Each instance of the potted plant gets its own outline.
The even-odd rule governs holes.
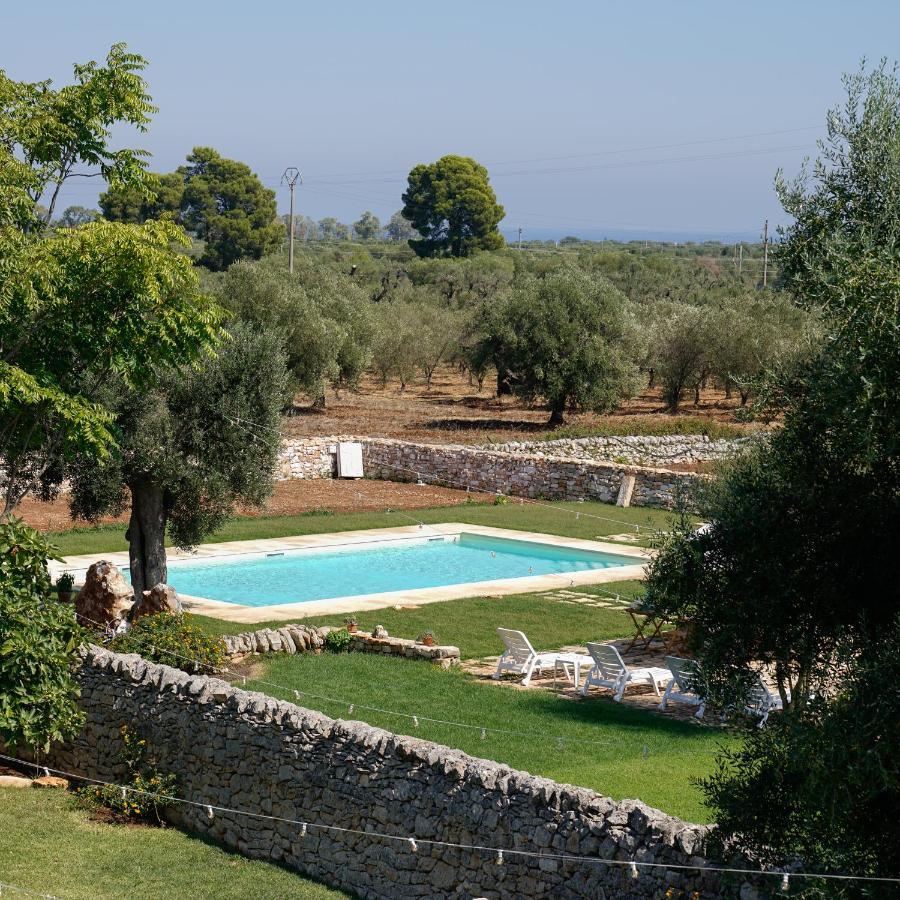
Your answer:
[[[358,622],[356,618],[351,616],[345,619],[345,623],[346,629],[349,633],[356,633],[358,629]]]
[[[429,630],[424,632],[419,638],[419,642],[425,645],[430,647],[435,645],[435,638],[433,632]]]
[[[60,601],[66,603],[71,602],[74,584],[74,576],[67,572],[60,575],[56,582],[56,590]]]

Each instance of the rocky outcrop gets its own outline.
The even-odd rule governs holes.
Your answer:
[[[117,628],[121,626],[132,606],[134,591],[115,564],[102,560],[93,564],[87,569],[84,585],[78,593],[75,601],[76,615],[79,624],[92,629],[103,628]]]
[[[131,621],[135,621],[144,616],[162,613],[181,613],[183,609],[180,599],[174,588],[164,583],[159,583],[148,591],[144,591],[141,598],[135,602],[131,615]]]

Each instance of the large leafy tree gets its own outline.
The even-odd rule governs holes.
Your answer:
[[[65,462],[78,452],[104,456],[115,442],[109,413],[98,400],[101,387],[110,376],[117,375],[130,390],[148,382],[158,364],[196,360],[217,342],[221,310],[201,292],[189,261],[171,248],[185,236],[173,223],[126,225],[97,221],[78,228],[45,232],[60,185],[91,164],[112,183],[145,189],[145,165],[142,151],[111,149],[108,136],[116,121],[144,126],[151,107],[140,71],[146,63],[116,44],[104,68],[92,63],[76,67],[76,84],[53,91],[48,82],[36,85],[16,82],[0,75],[0,370],[0,481],[7,515],[30,489],[51,492],[65,474]],[[41,210],[36,199],[49,192],[52,205]]]
[[[160,175],[149,173],[145,183],[139,187],[132,185],[112,186],[99,196],[99,205],[103,215],[107,220],[121,222],[142,223],[150,219],[158,219],[166,212],[176,219],[180,218],[184,181],[182,174],[175,172]]]
[[[181,205],[181,219],[185,227],[205,242],[205,248],[199,262],[213,270],[225,270],[234,262],[243,258],[257,259],[278,248],[284,236],[283,226],[277,221],[275,193],[266,188],[246,164],[225,158],[211,148],[197,146],[187,158],[187,165],[178,170],[184,181]]]
[[[467,256],[477,250],[494,250],[505,243],[497,228],[505,213],[490,184],[487,170],[472,158],[448,155],[430,164],[416,165],[409,174],[407,188],[402,197],[404,204],[401,213],[421,235],[421,239],[410,240],[410,245],[419,256]]]
[[[900,81],[884,66],[846,78],[847,102],[828,116],[828,134],[811,174],[778,185],[785,207],[795,218],[778,252],[786,283],[800,305],[819,312],[829,333],[817,355],[772,379],[769,393],[784,409],[784,424],[766,444],[732,465],[704,499],[704,512],[712,527],[698,535],[680,532],[667,542],[650,569],[649,599],[666,613],[694,620],[694,646],[711,687],[723,701],[739,703],[753,664],[768,663],[786,708],[785,719],[768,740],[753,740],[707,784],[722,825],[719,834],[723,843],[759,853],[773,837],[772,824],[784,814],[788,826],[775,847],[784,854],[802,854],[811,867],[853,866],[862,874],[898,876],[896,854],[864,854],[847,835],[846,823],[870,821],[898,803],[898,769],[889,728],[896,719],[896,691],[872,673],[870,661],[898,658],[899,572],[895,536],[900,530],[900,467],[897,450],[896,378],[900,367]],[[826,759],[832,786],[822,795],[823,775],[812,759]],[[892,822],[886,845],[897,844],[896,828]]]
[[[110,146],[111,131],[114,125],[128,124],[144,132],[155,110],[141,74],[147,64],[143,57],[129,52],[124,43],[114,44],[103,65],[93,61],[74,66],[75,82],[57,89],[48,81],[33,83],[12,81],[0,70],[0,127],[5,160],[0,169],[5,188],[10,181],[31,200],[31,207],[24,210],[30,218],[39,200],[46,195],[49,201],[43,213],[43,224],[49,224],[53,218],[59,193],[64,183],[73,178],[102,176],[109,184],[143,186],[147,151],[127,148],[115,150]]]
[[[72,514],[94,520],[107,513],[120,513],[130,501],[131,515],[127,533],[132,583],[137,593],[166,580],[165,534],[181,547],[191,547],[223,525],[236,503],[259,504],[270,494],[279,445],[280,412],[286,388],[284,357],[277,335],[237,325],[216,356],[199,369],[165,369],[152,389],[139,393],[123,391],[118,383],[109,385],[103,400],[115,411],[120,450],[107,461],[85,453],[72,468]]]
[[[550,408],[550,424],[562,424],[566,409],[588,409],[607,412],[636,389],[637,368],[634,363],[634,332],[624,295],[602,276],[591,276],[576,270],[566,269],[543,278],[525,277],[513,288],[489,338],[495,346],[502,347],[502,360],[514,392],[529,402],[542,397]]]

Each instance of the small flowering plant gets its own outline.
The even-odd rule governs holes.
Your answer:
[[[162,809],[172,804],[164,798],[175,796],[178,789],[178,777],[173,774],[164,774],[158,770],[156,761],[150,754],[145,740],[140,738],[125,724],[120,729],[122,744],[120,758],[128,773],[121,785],[100,785],[84,787],[76,792],[81,802],[88,807],[107,809],[120,819],[150,821],[162,825]]]

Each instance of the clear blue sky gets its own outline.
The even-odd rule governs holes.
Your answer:
[[[498,197],[507,209],[506,233],[521,225],[526,238],[548,235],[755,238],[765,217],[782,219],[771,181],[779,165],[793,174],[821,132],[827,108],[842,100],[841,73],[856,68],[860,58],[899,55],[900,5],[896,0],[798,0],[744,4],[699,0],[629,3],[607,0],[458,2],[257,2],[160,0],[154,3],[46,0],[5,6],[0,34],[0,63],[12,78],[68,80],[73,62],[102,57],[112,42],[123,40],[151,61],[147,76],[159,111],[147,135],[117,137],[152,151],[154,170],[172,171],[195,145],[207,145],[248,164],[273,188],[286,165],[299,165],[304,177],[297,209],[317,219],[329,214],[350,222],[368,207],[385,220],[397,208],[410,166],[449,153],[471,155],[488,166]],[[95,205],[96,191],[83,182],[69,189],[62,202]]]

